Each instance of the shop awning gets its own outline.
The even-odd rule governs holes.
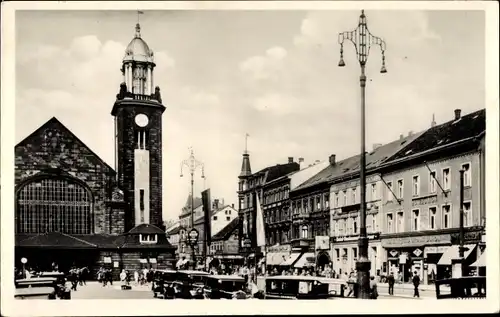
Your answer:
[[[301,254],[302,253],[292,253],[279,265],[282,266],[292,266],[297,259],[298,259]]]
[[[266,265],[280,265],[287,257],[288,259],[289,253],[287,252],[268,252],[266,256]]]
[[[477,267],[486,267],[486,249],[481,255],[478,260],[477,260],[470,266]]]
[[[294,267],[299,268],[313,266],[315,265],[315,254],[313,253],[304,253],[297,261],[294,266]]]
[[[452,264],[452,260],[457,259],[459,259],[459,245],[452,245],[445,251],[440,259],[437,264],[440,265],[450,265]],[[476,245],[464,245],[468,250],[464,252],[464,257],[467,258],[471,253],[474,249]]]

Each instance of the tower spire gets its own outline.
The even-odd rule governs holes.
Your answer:
[[[145,13],[142,11],[138,10],[137,13],[137,21],[135,29],[136,32],[135,37],[137,38],[141,38],[140,27],[140,15]]]
[[[249,156],[248,151],[248,139],[249,135],[250,134],[246,133],[245,138],[245,150],[244,150],[242,163],[241,172],[239,176],[241,177],[245,177],[251,175],[251,168]]]
[[[436,126],[435,115],[433,112],[432,118],[431,127],[435,127]]]

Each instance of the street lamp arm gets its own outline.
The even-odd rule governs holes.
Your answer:
[[[340,59],[339,66],[341,67],[346,66],[343,57],[343,47],[345,40],[349,40],[354,46],[359,63],[363,67],[367,62],[371,46],[376,45],[380,46],[382,57],[382,62],[381,73],[386,73],[387,71],[385,65],[385,55],[386,45],[383,39],[370,33],[367,24],[366,16],[364,14],[364,9],[362,11],[357,28],[351,31],[340,32],[338,36],[338,42],[340,45]]]

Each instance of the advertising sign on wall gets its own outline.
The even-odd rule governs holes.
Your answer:
[[[315,239],[315,250],[328,250],[330,249],[329,236],[316,236]]]

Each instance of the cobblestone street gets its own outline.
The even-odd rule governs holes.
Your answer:
[[[143,286],[138,286],[132,285],[132,290],[121,290],[121,284],[118,282],[114,282],[112,286],[110,285],[104,286],[97,282],[91,281],[93,282],[87,282],[87,285],[79,286],[77,287],[77,291],[72,291],[72,299],[154,299],[153,294],[151,291],[151,285]],[[70,282],[66,285],[70,288]]]

